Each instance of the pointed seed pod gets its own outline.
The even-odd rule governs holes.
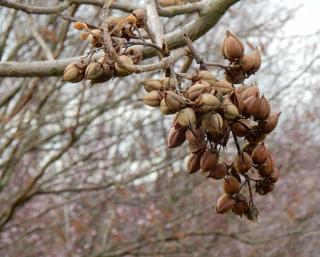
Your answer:
[[[216,110],[218,109],[221,103],[220,102],[216,96],[206,93],[204,94],[202,94],[200,100],[199,99],[201,106],[200,104],[199,111],[202,112],[206,112]]]
[[[223,95],[225,95],[233,91],[234,89],[234,88],[231,83],[225,80],[220,80],[222,81],[218,81],[213,84],[212,87]]]
[[[281,113],[277,113],[279,114],[274,114],[269,116],[269,118],[265,121],[263,121],[259,122],[259,126],[263,131],[265,133],[269,133],[273,131],[277,125],[279,118],[279,117]]]
[[[251,70],[252,73],[254,73],[258,71],[261,65],[261,54],[258,48],[256,48],[252,55],[254,58],[254,64]]]
[[[250,122],[246,119],[239,119],[239,120],[235,122],[232,126],[232,130],[237,137],[242,137],[246,136],[250,132],[251,128]]]
[[[63,78],[64,80],[71,83],[75,83],[79,82],[84,78],[86,66],[83,63],[79,62],[72,62],[66,67],[64,71]]]
[[[169,133],[167,139],[167,144],[168,148],[174,148],[179,146],[183,144],[186,139],[185,136],[185,128],[181,128],[171,127],[169,131]]]
[[[197,154],[193,154],[189,155],[187,162],[187,169],[189,173],[194,173],[198,171],[199,169],[200,171],[200,161],[201,155]]]
[[[188,98],[193,101],[194,100],[199,97],[202,93],[209,90],[210,88],[211,87],[207,84],[205,83],[201,83],[199,82],[193,85],[187,90]]]
[[[253,96],[251,96],[245,100],[244,101],[244,108],[243,115],[247,117],[250,117],[254,115],[257,111],[260,105],[260,99],[257,94]]]
[[[192,80],[195,81],[204,80],[208,82],[210,84],[216,81],[217,81],[216,77],[210,72],[206,70],[200,70],[193,76]]]
[[[249,154],[245,152],[242,152],[239,156],[239,154],[237,155],[234,163],[234,167],[237,172],[241,173],[245,173],[249,171],[252,166],[252,160]]]
[[[237,70],[233,69],[231,70],[226,70],[225,73],[225,77],[226,81],[227,81],[233,84],[238,84],[243,83],[246,78],[246,73],[242,70]]]
[[[201,127],[197,128],[188,128],[185,133],[186,139],[190,142],[204,141],[205,137],[205,132],[203,128]]]
[[[242,148],[242,151],[248,153],[251,157],[252,153],[258,144],[256,143],[249,143],[251,142],[244,144]]]
[[[184,100],[177,94],[172,91],[166,91],[164,92],[165,96],[164,98],[169,109],[175,112],[179,111],[183,106],[184,104]]]
[[[267,152],[269,152],[266,160],[264,164],[259,166],[257,169],[258,169],[258,172],[261,177],[267,177],[273,172],[275,165],[274,159],[273,158],[269,151]]]
[[[202,154],[200,162],[200,166],[202,170],[203,171],[205,172],[210,170],[214,168],[217,164],[219,159],[219,157],[217,153],[212,151],[207,151]]]
[[[161,94],[157,91],[151,91],[143,96],[142,101],[147,105],[152,107],[156,107],[160,106],[160,103],[162,99]]]
[[[244,46],[241,40],[231,32],[227,30],[226,34],[226,38],[223,43],[223,54],[228,60],[232,62],[239,59],[243,56],[244,52]]]
[[[91,30],[87,38],[87,42],[88,41],[90,42],[92,46],[96,47],[100,47],[101,45],[102,34],[102,30],[98,29],[94,29],[92,30]]]
[[[240,184],[237,178],[236,178],[232,176],[228,176],[224,178],[223,187],[224,192],[229,195],[231,195],[240,191]]]
[[[271,110],[270,104],[268,100],[264,97],[266,96],[262,96],[259,102],[259,105],[256,111],[253,116],[257,120],[264,120],[268,118],[270,114]]]
[[[274,168],[274,169],[270,175],[269,180],[270,178],[270,182],[275,183],[277,182],[280,176],[280,172],[278,168]]]
[[[189,142],[189,143],[188,147],[190,152],[194,154],[202,154],[206,149],[206,142],[204,141],[200,141],[200,140],[196,142]]]
[[[243,55],[241,59],[240,58],[240,63],[241,67],[245,72],[249,72],[252,71],[253,68],[255,63],[255,57],[250,55]]]
[[[257,85],[253,85],[251,86],[247,86],[246,89],[241,92],[241,97],[242,95],[243,100],[245,100],[250,97],[253,96],[258,96],[258,97],[260,96],[260,92],[258,87]]]
[[[245,197],[241,197],[240,199],[236,199],[235,202],[234,207],[233,205],[232,212],[236,215],[238,215],[242,217],[242,215],[244,215],[247,211],[249,207],[247,200],[246,201]]]
[[[203,128],[211,133],[215,134],[219,134],[221,132],[223,124],[223,120],[220,114],[212,112],[205,115],[204,119],[202,120],[202,124]]]
[[[163,98],[160,103],[160,110],[163,115],[169,115],[175,113],[170,109],[169,109],[164,98]]]
[[[104,71],[101,63],[96,62],[92,62],[91,64],[90,62],[86,69],[85,75],[86,79],[94,80],[98,79],[103,76]]]
[[[137,27],[139,28],[144,26],[145,19],[146,15],[146,10],[144,9],[135,9],[132,13],[136,18],[137,19],[136,24]]]
[[[210,170],[208,176],[206,177],[211,178],[217,180],[223,179],[227,174],[227,168],[225,164],[223,163],[218,163],[215,167]]]
[[[177,121],[180,125],[184,127],[188,127],[195,128],[196,126],[196,117],[195,113],[193,109],[188,107],[189,108],[185,108],[180,111],[177,116]]]
[[[160,80],[152,79],[148,80],[146,80],[142,82],[143,85],[145,90],[148,92],[155,91],[153,90],[158,90],[162,89]]]
[[[230,99],[234,105],[238,108],[240,114],[241,112],[242,114],[244,107],[244,102],[240,93],[235,90],[232,94],[231,93]]]
[[[268,150],[266,146],[265,146],[263,142],[257,146],[252,153],[251,158],[252,156],[253,163],[260,165],[265,163],[268,157]]]
[[[221,195],[223,196],[220,196],[217,202],[216,207],[216,212],[220,214],[223,214],[227,212],[232,209],[234,205],[234,201],[229,195],[225,194]]]
[[[129,71],[122,67],[120,67],[118,63],[115,63],[115,68],[117,72],[117,76],[122,77],[128,76],[128,75],[132,73],[133,72]],[[128,57],[130,56],[125,55],[121,55],[120,57],[119,55],[119,60],[123,63],[127,65],[132,65],[134,64],[132,58]]]
[[[164,90],[175,90],[178,85],[178,80],[176,78],[170,77],[165,77],[165,78],[161,80],[162,88]]]
[[[232,103],[228,103],[223,105],[224,117],[229,120],[233,120],[234,119],[240,115],[239,112],[238,108],[233,104]]]

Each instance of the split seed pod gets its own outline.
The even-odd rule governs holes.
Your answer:
[[[166,91],[164,92],[165,96],[164,98],[169,109],[173,111],[173,112],[177,112],[178,111],[182,108],[184,104],[184,100],[177,94],[172,91]]]
[[[101,45],[102,31],[99,29],[94,29],[89,32],[92,32],[88,34],[87,39],[91,44],[92,46],[96,47],[100,47]]]
[[[144,95],[142,99],[145,104],[152,107],[157,107],[159,106],[162,99],[161,94],[157,91],[152,91]]]
[[[264,120],[268,118],[270,114],[271,110],[270,104],[268,100],[263,96],[262,96],[259,102],[259,105],[256,111],[253,115],[256,120]]]
[[[232,211],[233,213],[242,217],[242,215],[244,215],[247,211],[249,207],[247,200],[246,201],[245,197],[241,197],[241,198],[235,200],[235,203],[232,209]]]
[[[162,89],[160,80],[152,79],[148,80],[146,80],[142,82],[143,85],[145,90],[148,92],[155,91],[153,90],[158,90]]]
[[[249,143],[251,142],[244,144],[242,148],[242,151],[247,153],[251,156],[253,152],[257,145],[257,143]]]
[[[250,122],[246,119],[240,119],[232,125],[232,130],[237,137],[242,137],[246,136],[250,132],[251,128]]]
[[[115,63],[115,68],[117,72],[117,76],[122,77],[124,77],[132,73],[130,72],[132,71],[129,71],[122,67],[120,67],[118,63]],[[134,64],[132,58],[128,57],[130,56],[125,55],[121,55],[120,57],[119,55],[119,60],[123,63],[127,65],[132,65]]]
[[[235,90],[232,94],[231,93],[230,99],[235,106],[236,106],[239,111],[239,113],[242,113],[244,108],[244,102],[242,97],[240,93]]]
[[[234,167],[237,172],[241,173],[245,173],[249,171],[249,170],[252,166],[252,160],[249,154],[245,152],[242,152],[239,156],[239,154],[237,155],[234,163]]]
[[[238,84],[243,83],[246,78],[246,73],[242,70],[237,70],[233,69],[231,70],[226,70],[225,73],[225,77],[226,81],[227,81],[233,84]]]
[[[253,85],[251,86],[247,86],[246,89],[241,92],[241,97],[242,95],[243,100],[245,100],[250,97],[253,96],[258,96],[258,97],[260,96],[260,92],[258,87],[257,85]]]
[[[275,164],[274,160],[272,156],[269,152],[266,160],[264,164],[259,166],[258,168],[258,172],[261,177],[266,177],[270,175],[273,171],[274,170]]]
[[[260,165],[266,162],[266,161],[268,157],[268,150],[264,144],[263,142],[257,146],[254,150],[252,154],[252,157],[253,163]]]
[[[72,62],[66,67],[64,71],[63,78],[64,80],[71,83],[75,83],[79,82],[84,78],[86,67],[83,63],[79,62]]]
[[[195,128],[196,126],[196,117],[195,113],[193,109],[188,107],[181,110],[177,115],[177,121],[180,125],[184,127],[188,127]]]
[[[220,114],[212,112],[205,115],[204,119],[202,120],[202,124],[203,128],[213,134],[220,134],[223,124],[223,120]]]
[[[223,95],[225,95],[233,91],[234,89],[234,88],[231,83],[225,80],[220,80],[222,81],[218,81],[213,84],[212,87]]]
[[[165,99],[163,98],[160,103],[160,110],[163,115],[169,115],[174,113],[176,112],[174,112],[170,109],[169,108],[166,103]]]
[[[186,139],[190,142],[204,141],[205,137],[205,132],[203,128],[201,127],[197,128],[188,128],[185,133],[185,135]]]
[[[262,130],[265,133],[269,133],[273,131],[277,125],[279,119],[280,113],[276,114],[274,114],[269,116],[269,118],[265,121],[263,121],[259,122],[259,126]]]
[[[104,72],[103,68],[101,63],[97,62],[92,62],[91,64],[90,62],[86,69],[85,75],[86,79],[94,80],[98,79],[103,76]]]
[[[161,80],[162,89],[165,90],[175,90],[178,85],[178,83],[179,83],[177,79],[172,77],[165,77],[165,78]]]
[[[167,144],[168,148],[174,148],[179,146],[183,144],[186,139],[185,134],[185,128],[178,128],[174,126],[170,128],[169,133],[167,139]]]
[[[199,82],[193,85],[187,90],[188,98],[193,101],[194,100],[200,96],[203,92],[211,90],[210,89],[210,87],[207,83]]]
[[[227,31],[225,40],[223,41],[222,52],[225,58],[232,62],[239,59],[243,56],[244,52],[244,46],[241,40],[231,32],[229,31]]]
[[[203,172],[208,171],[212,169],[217,165],[219,158],[218,154],[215,152],[211,151],[207,151],[203,153],[201,157],[200,166]]]
[[[234,205],[234,201],[229,195],[225,194],[221,195],[223,196],[220,196],[217,202],[216,207],[216,212],[220,214],[223,214],[227,212],[232,209]]]
[[[232,120],[239,116],[239,111],[238,109],[234,104],[230,103],[225,103],[227,104],[223,104],[224,117],[229,120]]]
[[[200,171],[200,161],[201,155],[197,154],[193,154],[189,155],[187,163],[187,169],[189,173],[194,173],[198,171],[199,169]]]
[[[207,94],[202,94],[200,99],[199,100],[200,104],[199,111],[202,112],[206,112],[210,111],[217,110],[220,105],[220,100],[219,102],[218,98],[213,95],[206,93]]]
[[[245,100],[244,101],[244,108],[243,115],[247,117],[253,116],[257,111],[259,109],[260,103],[260,99],[258,95],[257,94],[253,96],[251,96]]]
[[[223,163],[218,163],[216,166],[209,171],[208,178],[211,178],[217,180],[224,178],[227,174],[227,168],[225,164]]]
[[[229,195],[231,195],[240,191],[240,183],[236,177],[232,176],[228,176],[224,178],[223,186],[224,192]]]

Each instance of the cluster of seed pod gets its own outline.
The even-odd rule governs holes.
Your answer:
[[[88,41],[96,50],[104,50],[105,52],[103,56],[97,60],[89,60],[89,63],[82,60],[70,63],[65,69],[63,77],[64,81],[72,83],[77,83],[85,79],[91,81],[91,84],[98,83],[102,83],[107,81],[114,77],[122,77],[130,75],[130,72],[122,67],[110,57],[106,50],[104,33],[102,29],[90,29],[86,23],[80,22],[76,22],[73,27],[84,32],[80,35],[80,39]],[[139,38],[138,29],[144,27],[145,10],[141,9],[137,9],[129,15],[125,17],[117,17],[113,16],[109,17],[106,23],[108,27],[108,32],[113,39],[122,38],[128,41],[132,38]],[[141,60],[142,57],[141,50],[132,47],[126,48],[119,43],[117,49],[119,57],[119,61],[128,65],[138,64]]]
[[[272,155],[266,146],[264,141],[267,135],[275,129],[280,114],[272,114],[270,104],[267,98],[261,94],[257,84],[247,86],[243,84],[234,86],[244,81],[230,79],[230,74],[244,74],[245,78],[257,71],[261,64],[261,57],[258,50],[252,55],[245,56],[242,41],[228,31],[222,47],[224,56],[230,61],[230,66],[226,69],[225,80],[219,80],[210,72],[206,70],[199,70],[189,77],[191,83],[183,90],[180,85],[180,81],[174,78],[166,77],[160,80],[152,79],[141,82],[147,92],[142,99],[145,104],[154,107],[159,107],[162,114],[166,115],[175,114],[172,126],[168,134],[167,143],[169,148],[179,147],[187,140],[190,153],[187,162],[187,169],[190,174],[201,170],[207,177],[216,180],[223,180],[223,186],[224,194],[217,200],[216,209],[217,213],[225,213],[230,210],[237,215],[244,215],[251,220],[257,220],[257,211],[253,201],[251,186],[255,182],[255,191],[261,195],[266,194],[274,189],[274,185],[279,177],[279,170],[276,166]],[[232,135],[237,148],[237,152],[232,163],[227,164],[221,155]],[[251,57],[254,61],[249,70],[244,64]]]

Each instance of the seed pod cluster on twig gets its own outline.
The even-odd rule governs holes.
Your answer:
[[[280,174],[271,152],[265,144],[265,139],[276,127],[280,113],[272,113],[270,104],[267,98],[260,94],[260,90],[257,84],[234,86],[239,82],[231,79],[219,80],[209,71],[201,69],[188,77],[192,85],[182,89],[180,85],[181,81],[174,77],[165,77],[161,79],[150,79],[142,82],[146,92],[142,99],[145,104],[154,107],[159,107],[162,114],[175,116],[167,138],[167,144],[169,148],[179,147],[187,141],[190,154],[187,160],[187,169],[190,174],[200,171],[209,179],[222,180],[224,194],[217,200],[216,211],[222,214],[232,210],[235,215],[244,216],[256,222],[258,213],[253,201],[253,192],[252,185],[255,184],[255,192],[261,195],[265,195],[273,190]],[[242,72],[246,76],[252,75],[260,66],[261,58],[256,53],[254,65],[249,69],[243,66],[244,46],[240,39],[231,32],[227,32],[227,36],[223,42],[222,53],[230,62],[232,67],[237,67],[237,72]],[[227,164],[221,156],[222,150],[226,150],[227,143],[232,137],[238,151],[231,164]],[[228,68],[227,72],[233,73],[234,68]]]

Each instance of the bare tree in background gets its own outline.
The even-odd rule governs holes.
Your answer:
[[[167,150],[165,141],[172,118],[161,116],[159,112],[145,107],[139,101],[143,91],[138,81],[155,74],[140,74],[114,80],[91,87],[85,82],[70,84],[61,82],[61,76],[66,65],[91,50],[89,45],[79,40],[79,35],[71,26],[72,21],[81,20],[98,27],[103,23],[103,1],[95,0],[50,1],[46,4],[41,1],[14,1],[0,0],[1,11],[0,62],[0,157],[0,256],[317,256],[319,250],[319,232],[320,196],[317,183],[317,173],[319,169],[319,102],[316,97],[319,92],[319,50],[317,45],[319,34],[304,38],[284,38],[280,29],[293,18],[297,9],[278,4],[268,8],[268,1],[211,0],[207,1],[159,1],[158,12],[165,29],[165,37],[171,50],[184,46],[183,32],[192,35],[198,52],[208,60],[217,61],[220,57],[216,55],[224,31],[230,28],[246,40],[246,48],[257,44],[263,53],[263,72],[252,80],[258,81],[266,95],[272,98],[272,104],[283,111],[280,127],[268,143],[280,161],[282,176],[277,190],[257,203],[262,214],[259,223],[254,225],[235,216],[218,216],[212,207],[221,190],[218,183],[205,181],[200,175],[188,176],[185,171],[186,149]],[[141,1],[112,1],[110,8],[113,15],[128,13],[146,4]],[[195,65],[186,59],[176,64],[177,69],[192,70]],[[147,47],[144,52],[144,63],[152,64],[154,53]]]

